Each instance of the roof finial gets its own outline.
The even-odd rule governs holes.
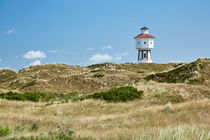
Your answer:
[[[144,26],[144,27],[141,28],[141,30],[149,30],[149,28],[148,28]]]

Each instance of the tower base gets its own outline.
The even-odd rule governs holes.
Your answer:
[[[137,60],[137,63],[152,63],[152,59],[139,59],[141,60]]]

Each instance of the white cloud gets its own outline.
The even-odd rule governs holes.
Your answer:
[[[32,51],[34,50],[30,51],[23,55],[23,58],[28,59],[35,59],[40,58],[38,59],[42,58],[46,58],[46,54],[44,52],[38,51]]]
[[[16,32],[12,29],[9,30],[5,33],[9,35]]]
[[[123,52],[121,53],[115,53],[114,56],[114,60],[121,60],[125,57],[129,55],[128,54],[127,52]]]
[[[112,47],[110,44],[106,46],[104,46],[100,49],[104,50],[107,49],[112,49]]]
[[[121,53],[116,53],[116,56],[125,56],[123,57],[128,56],[128,52],[125,52]]]
[[[98,62],[108,61],[112,60],[112,56],[111,56],[108,54],[96,54],[92,56],[89,60],[89,61]]]
[[[41,61],[39,60],[37,60],[31,63],[30,62],[30,66],[41,65]]]

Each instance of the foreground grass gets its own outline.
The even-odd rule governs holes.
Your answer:
[[[0,100],[0,126],[9,128],[11,132],[6,138],[38,136],[41,137],[46,137],[51,136],[51,134],[62,132],[71,131],[75,132],[75,135],[80,138],[103,139],[166,139],[171,138],[178,139],[181,137],[185,139],[197,138],[202,139],[209,139],[210,121],[210,100],[206,99],[202,100],[192,101],[171,105],[173,106],[168,108],[166,105],[153,105],[149,107],[145,106],[141,99],[125,103],[109,103],[102,101],[92,100],[88,100],[80,102],[58,104],[47,106],[43,103],[37,103],[17,101]],[[37,124],[37,129],[32,130],[33,124]]]
[[[149,140],[153,139],[156,140],[209,140],[210,136],[210,133],[209,128],[200,126],[201,127],[195,126],[197,127],[191,126],[193,127],[183,126],[179,126],[175,127],[170,127],[162,129],[158,130],[160,131],[155,130],[149,133],[141,133],[137,136],[134,137],[134,139],[138,139]]]
[[[132,139],[136,140],[140,139],[153,140],[172,139],[176,140],[181,139],[182,140],[200,139],[209,140],[210,138],[210,91],[207,86],[182,84],[173,84],[148,82],[133,85],[139,90],[144,91],[144,95],[141,99],[125,102],[109,102],[100,100],[88,99],[83,101],[59,103],[55,102],[51,104],[44,102],[14,101],[4,99],[0,99],[0,127],[4,130],[9,129],[9,133],[5,133],[0,139],[27,139],[25,140],[40,139],[73,139],[103,139],[107,140],[112,139]]]
[[[139,132],[137,135],[130,137],[127,135],[122,135],[122,134],[115,138],[111,137],[104,138],[107,139],[112,139],[123,140],[127,139],[140,140],[152,140],[150,139],[159,140],[209,140],[210,136],[210,132],[208,128],[203,126],[195,126],[197,127],[191,126],[193,127],[185,126],[180,126],[182,125],[175,127],[169,127],[162,129],[156,130],[158,129],[152,130],[151,130],[148,132]],[[95,140],[95,138],[91,137],[83,137],[77,136],[73,134],[66,134],[63,132],[55,135],[56,134],[51,134],[47,136],[34,136],[36,135],[27,136],[15,137],[7,138],[7,140]]]

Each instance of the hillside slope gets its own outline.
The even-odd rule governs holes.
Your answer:
[[[108,63],[92,65],[87,67],[76,66],[72,66],[58,63],[59,64],[51,64],[35,66],[32,66],[21,70],[17,73],[11,70],[0,70],[2,71],[0,75],[1,78],[0,83],[0,88],[7,90],[15,90],[21,92],[31,91],[40,92],[60,92],[64,93],[73,91],[82,92],[92,92],[110,89],[111,88],[139,82],[143,80],[143,77],[154,71],[159,72],[166,69],[170,69],[174,68],[173,64],[116,64]]]
[[[86,67],[76,66],[72,66],[64,64],[50,64],[35,66],[28,67],[21,70],[17,73],[11,70],[5,69],[0,70],[0,92],[13,90],[11,91],[28,92],[26,91],[42,92],[65,93],[74,91],[81,92],[93,92],[107,90],[115,87],[142,82],[146,79],[147,80],[153,80],[158,82],[179,83],[201,84],[209,86],[210,82],[210,59],[198,59],[197,61],[190,63],[180,63],[158,64],[153,63],[149,64],[113,64],[111,63],[97,64]]]
[[[159,82],[176,83],[180,83],[199,84],[204,84],[209,86],[210,84],[210,59],[199,59],[194,62],[188,63],[180,66],[172,70],[167,71],[153,74],[146,77],[144,78],[147,80],[153,80]]]
[[[104,90],[123,85],[129,84],[143,92],[141,98],[125,102],[110,102],[100,99],[87,98],[80,100],[50,100],[35,102],[30,102],[33,100],[9,100],[12,98],[0,98],[0,139],[15,139],[19,140],[24,139],[79,139],[77,140],[87,139],[91,140],[100,139],[104,140],[113,139],[119,140],[124,139],[161,140],[166,139],[183,140],[187,139],[194,140],[210,140],[210,98],[210,59],[199,59],[191,63],[149,64],[116,64],[108,63],[91,65],[87,67],[71,66],[64,64],[52,64],[29,67],[16,72],[8,69],[0,70],[0,92],[14,91],[21,92],[30,91],[51,92],[46,94],[62,97],[74,96],[75,93],[64,94],[75,90],[83,93],[77,93],[75,94],[88,95],[95,94],[96,91]],[[82,92],[94,92],[88,94]]]

